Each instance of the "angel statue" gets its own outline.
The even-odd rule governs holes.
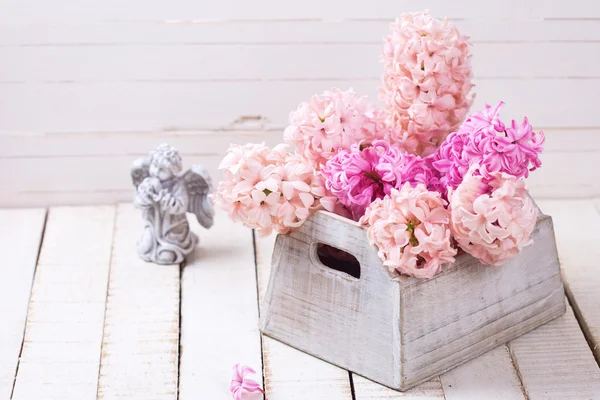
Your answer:
[[[178,151],[167,144],[160,144],[146,157],[135,161],[131,171],[133,182],[136,188],[135,206],[142,210],[145,223],[143,233],[137,244],[138,253],[143,260],[161,264],[180,264],[198,243],[198,238],[190,229],[186,216],[187,212],[194,213],[200,224],[207,229],[213,225],[214,212],[209,194],[212,190],[212,181],[206,170],[198,164],[182,174],[182,160]]]

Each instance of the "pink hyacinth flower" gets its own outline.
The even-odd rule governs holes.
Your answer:
[[[530,236],[535,227],[537,218],[537,211],[528,195],[524,180],[504,173],[492,173],[490,182],[482,176],[476,176],[472,173],[478,170],[478,165],[474,165],[469,170],[463,181],[456,190],[450,189],[449,193],[451,216],[451,227],[453,236],[461,248],[484,263],[491,265],[500,265],[516,255],[526,246],[532,243]]]
[[[234,399],[237,400],[242,400],[244,393],[253,393],[255,392],[264,393],[263,389],[260,386],[257,382],[247,377],[247,375],[251,374],[255,374],[255,370],[251,368],[246,366],[242,366],[238,363],[233,366],[233,377],[232,377],[230,389]]]
[[[352,145],[349,149],[340,149],[326,164],[321,171],[326,183],[326,187],[351,213],[353,219],[357,220],[364,214],[365,210],[375,199],[379,199],[390,193],[393,188],[399,188],[406,182],[414,186],[420,183],[425,184],[429,189],[438,187],[439,183],[432,171],[420,157],[402,152],[383,140],[376,140],[371,143],[363,141]]]
[[[390,32],[384,39],[384,46],[381,58],[384,68],[380,98],[385,107],[388,125],[391,129],[390,141],[398,144],[407,151],[424,157],[433,153],[449,133],[455,131],[466,116],[474,98],[471,93],[473,72],[470,62],[471,58],[469,38],[460,34],[456,27],[446,19],[440,20],[432,17],[426,12],[403,14],[390,25]]]
[[[456,189],[463,179],[471,165],[478,164],[479,168],[473,171],[473,175],[482,175],[485,182],[491,181],[493,173],[497,172],[511,175],[517,178],[528,178],[529,172],[541,167],[541,162],[539,156],[543,149],[544,138],[543,131],[536,135],[526,117],[520,125],[513,120],[509,125],[505,125],[500,119],[499,113],[504,104],[500,102],[494,107],[486,105],[484,110],[473,114],[462,124],[457,132],[452,133],[433,155],[427,158],[432,166],[438,171],[441,183],[446,187]]]
[[[512,120],[510,125],[505,125],[500,119],[499,113],[505,102],[500,102],[494,107],[486,105],[483,112],[472,114],[458,131],[470,134],[470,140],[463,150],[464,152],[463,158],[469,160],[470,165],[477,163],[481,165],[480,173],[490,180],[490,173],[497,172],[505,173],[518,178],[523,177],[527,179],[529,172],[541,167],[539,156],[542,151],[545,138],[542,131],[537,137],[526,117],[520,124]]]
[[[231,219],[257,231],[260,236],[267,236],[273,231],[280,233],[286,233],[291,229],[299,226],[308,218],[311,213],[325,205],[333,207],[330,200],[331,195],[323,189],[323,179],[317,175],[314,169],[303,162],[283,144],[270,149],[263,144],[249,144],[244,146],[232,145],[219,168],[223,171],[225,179],[219,183],[214,197],[216,205],[227,212]],[[323,195],[328,197],[321,202]]]
[[[289,125],[284,132],[284,138],[287,143],[295,146],[297,154],[304,159],[306,163],[318,170],[340,149],[349,149],[351,145],[362,140],[369,140],[382,139],[388,136],[382,112],[378,110],[375,104],[368,102],[366,96],[358,97],[352,89],[345,91],[334,88],[319,95],[314,95],[310,101],[301,103],[296,110],[290,113]]]
[[[395,278],[402,274],[422,278],[431,278],[446,265],[453,263],[457,250],[451,246],[450,216],[448,211],[445,207],[446,203],[441,197],[440,193],[428,191],[424,184],[419,184],[414,188],[407,182],[399,190],[393,189],[391,193],[383,198],[375,200],[367,209],[359,223],[368,226],[367,232],[370,243],[378,248],[378,255]]]

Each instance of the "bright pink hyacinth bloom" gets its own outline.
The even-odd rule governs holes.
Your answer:
[[[264,393],[263,389],[261,388],[259,383],[247,377],[247,375],[255,374],[255,370],[251,368],[246,366],[242,366],[239,364],[235,364],[233,368],[233,376],[231,382],[230,389],[234,399],[237,400],[242,400],[245,393]]]
[[[495,172],[490,175],[491,179],[487,184],[483,176],[474,176],[473,172],[477,170],[478,165],[474,165],[469,170],[463,181],[456,190],[449,190],[451,217],[451,227],[453,236],[461,248],[478,259],[483,263],[493,265],[500,265],[518,254],[522,248],[532,243],[530,236],[536,224],[537,216],[537,211],[528,195],[524,180],[504,173]]]
[[[296,153],[316,169],[320,169],[335,153],[339,149],[347,149],[353,144],[363,140],[369,140],[382,139],[388,136],[389,132],[386,128],[382,112],[377,110],[375,104],[368,102],[366,96],[358,97],[352,89],[343,92],[335,88],[320,95],[314,95],[310,101],[302,103],[298,106],[297,110],[290,113],[289,125],[284,132],[284,138],[286,142],[296,147]]]
[[[368,226],[367,231],[370,243],[377,246],[379,256],[394,277],[403,274],[421,278],[431,278],[445,265],[453,263],[457,250],[451,245],[450,218],[449,211],[445,208],[446,203],[441,197],[440,193],[428,191],[424,185],[420,184],[413,188],[410,184],[406,182],[399,190],[393,189],[390,194],[382,199],[375,200],[367,209],[365,215],[361,218],[360,223]]]
[[[440,20],[433,18],[426,12],[403,14],[390,25],[390,33],[384,39],[384,47],[381,57],[384,68],[380,98],[387,113],[387,122],[392,128],[391,140],[399,143],[407,151],[424,156],[432,154],[450,132],[455,131],[464,119],[474,99],[474,95],[470,94],[473,85],[471,81],[473,77],[469,38],[460,34],[454,25],[446,20]]]
[[[323,179],[315,175],[314,169],[302,162],[299,157],[289,152],[285,145],[280,145],[271,150],[263,144],[248,144],[244,146],[232,145],[219,167],[223,171],[225,179],[219,183],[214,197],[218,206],[228,213],[231,219],[253,229],[257,229],[259,235],[264,236],[269,235],[273,230],[278,233],[286,233],[292,228],[300,226],[310,214],[322,206],[336,201],[326,197],[323,203],[321,197],[326,196]]]
[[[321,171],[327,187],[352,214],[353,219],[357,220],[364,215],[365,210],[374,199],[382,198],[394,188],[400,188],[403,183],[408,182],[413,186],[422,183],[428,186],[437,187],[438,181],[432,172],[420,157],[402,152],[383,140],[376,140],[371,143],[367,142],[354,143],[348,150],[340,149],[326,164]]]
[[[446,195],[448,187],[455,189],[462,181],[464,176],[469,168],[469,160],[463,157],[463,149],[469,142],[470,138],[469,134],[462,132],[455,132],[450,134],[433,155],[426,158],[433,168],[438,173],[441,184],[444,188],[442,192]]]
[[[480,165],[479,171],[473,171],[473,175],[483,175],[486,181],[492,180],[491,173],[496,172],[505,173],[520,178],[527,178],[530,172],[540,167],[541,163],[539,156],[543,150],[544,136],[542,131],[537,136],[526,118],[519,126],[513,119],[508,127],[500,120],[499,113],[504,104],[500,102],[494,107],[487,105],[482,112],[472,114],[461,126],[457,132],[451,134],[429,160],[440,175],[440,180],[444,186],[456,189],[462,181],[470,166],[476,164]]]
[[[506,173],[518,178],[522,177],[527,178],[530,172],[542,166],[538,155],[542,152],[545,138],[541,131],[538,137],[525,117],[520,125],[512,119],[510,126],[505,126],[500,119],[499,113],[505,102],[500,102],[494,107],[486,105],[483,112],[474,114],[464,123],[459,132],[463,131],[470,134],[469,144],[463,148],[464,153],[463,158],[470,160],[470,165],[477,163],[481,164],[480,173],[490,180],[490,173],[497,172]]]

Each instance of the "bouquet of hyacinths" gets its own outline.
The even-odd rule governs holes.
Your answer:
[[[315,211],[323,209],[357,221],[367,229],[369,241],[377,247],[380,258],[394,276],[401,274],[429,278],[452,264],[459,247],[486,264],[499,265],[516,255],[531,242],[530,236],[535,226],[537,211],[527,193],[525,181],[530,172],[542,166],[539,158],[544,140],[543,133],[535,134],[526,117],[520,125],[515,121],[505,124],[499,117],[503,102],[467,116],[474,98],[469,41],[449,21],[436,19],[423,12],[403,15],[391,24],[390,34],[385,38],[381,59],[384,65],[381,93],[382,110],[351,90],[331,89],[301,104],[291,113],[282,144],[270,149],[263,144],[232,145],[220,166],[226,178],[218,184],[215,202],[234,219],[266,236],[273,231],[283,234],[299,226]]]

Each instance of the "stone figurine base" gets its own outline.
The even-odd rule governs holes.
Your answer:
[[[368,244],[366,231],[355,222],[320,210],[310,217],[305,224],[290,234],[277,236],[272,262],[272,271],[261,318],[261,331],[268,336],[343,368],[397,390],[407,390],[519,336],[565,313],[566,307],[551,217],[540,214],[532,236],[534,243],[524,249],[519,256],[499,267],[487,266],[464,252],[460,252],[453,267],[429,280],[406,277],[393,281],[379,258],[375,247]],[[323,244],[345,251],[355,257],[359,263],[350,262],[348,257],[336,263],[316,250]]]

